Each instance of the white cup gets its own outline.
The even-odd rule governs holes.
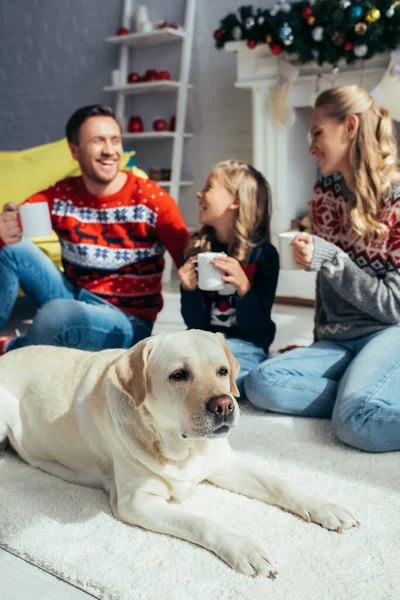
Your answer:
[[[289,231],[278,234],[279,242],[279,247],[280,269],[285,270],[301,270],[296,265],[294,257],[294,249],[291,243],[294,238],[299,235],[309,235],[308,233],[299,231]]]
[[[52,227],[48,204],[45,202],[39,202],[37,203],[29,203],[19,206],[18,208],[23,236],[27,238],[33,238],[52,235]]]
[[[223,280],[222,281],[223,272],[210,263],[215,257],[221,256],[221,252],[204,252],[199,254],[197,258],[198,266],[198,287],[203,290],[212,291],[218,291],[223,289],[225,284]]]

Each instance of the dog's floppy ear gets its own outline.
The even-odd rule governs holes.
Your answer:
[[[146,374],[148,361],[152,348],[151,342],[147,339],[136,344],[131,350],[126,352],[110,369],[109,373],[109,377],[113,385],[130,397],[133,401],[135,408],[137,408],[144,402],[147,391],[147,376]]]
[[[236,384],[236,377],[240,369],[240,365],[237,359],[232,354],[226,341],[225,336],[221,333],[216,333],[217,336],[221,342],[229,362],[230,369],[229,373],[230,381],[230,388],[233,395],[238,397],[240,394]]]

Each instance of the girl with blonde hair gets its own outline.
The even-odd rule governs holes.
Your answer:
[[[240,392],[244,394],[243,379],[252,368],[267,358],[269,347],[275,337],[275,326],[271,318],[271,310],[275,295],[279,269],[279,261],[277,251],[269,240],[270,236],[271,198],[269,186],[262,174],[248,164],[235,160],[228,160],[219,163],[213,168],[202,191],[198,193],[200,230],[191,236],[186,251],[186,261],[178,272],[181,284],[181,302],[182,314],[187,327],[224,333],[232,352],[242,366],[236,381]],[[212,260],[213,265],[223,273],[224,289],[217,292],[200,291],[195,265],[198,254],[206,251],[221,252],[220,256]]]
[[[317,272],[316,308],[314,333],[315,341],[310,347],[294,349],[258,366],[246,379],[245,386],[249,400],[259,408],[304,416],[332,418],[332,428],[335,435],[349,445],[371,452],[400,450],[400,174],[397,167],[397,152],[393,124],[387,111],[379,107],[367,91],[357,86],[345,86],[324,91],[317,99],[312,116],[310,154],[315,157],[323,176],[314,188],[310,209],[315,234],[311,236],[298,235],[292,243],[297,267]]]

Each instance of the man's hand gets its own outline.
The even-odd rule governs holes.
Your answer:
[[[294,257],[297,267],[305,270],[309,268],[311,264],[314,252],[314,244],[312,235],[299,234],[295,237],[291,243],[293,247]]]
[[[224,272],[221,280],[234,286],[239,296],[244,296],[250,288],[250,282],[238,260],[232,257],[225,256],[221,255],[212,260],[211,262],[215,267]]]
[[[194,261],[197,261],[197,256],[193,256],[178,270],[178,274],[182,288],[186,291],[194,291],[198,286],[198,281],[197,274],[195,270]]]
[[[2,242],[6,245],[16,243],[21,240],[22,232],[20,225],[19,226],[17,207],[14,203],[9,203],[4,206],[3,211],[0,215],[0,238]]]

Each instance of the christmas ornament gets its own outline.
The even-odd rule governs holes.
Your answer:
[[[157,81],[158,79],[158,74],[156,70],[154,69],[148,69],[143,77],[143,81],[148,82]]]
[[[313,28],[312,32],[312,36],[315,42],[320,42],[323,40],[324,36],[324,28],[321,26],[317,26]]]
[[[250,49],[254,49],[256,47],[257,43],[255,40],[248,40],[247,43],[247,47]]]
[[[368,46],[365,44],[361,44],[354,47],[354,54],[359,58],[363,58],[368,52]]]
[[[314,16],[312,15],[307,19],[307,23],[311,26],[314,24],[316,20]]]
[[[130,30],[126,27],[121,27],[117,29],[116,34],[116,35],[120,36],[121,35],[126,35],[130,34]]]
[[[278,34],[281,40],[283,41],[292,36],[292,29],[288,24],[286,21],[280,29],[279,28]]]
[[[342,8],[344,10],[348,9],[351,5],[351,4],[350,0],[340,0],[339,4],[340,8]]]
[[[216,40],[220,39],[223,35],[224,32],[220,29],[219,29],[215,31],[213,35]]]
[[[349,41],[344,44],[344,49],[347,53],[348,52],[352,50],[354,46],[352,42]]]
[[[144,127],[143,122],[140,116],[135,115],[130,117],[128,124],[128,132],[133,133],[140,133],[144,131]]]
[[[356,6],[351,8],[350,14],[352,18],[357,18],[357,19],[361,17],[363,10],[364,9],[360,6]]]
[[[233,28],[232,32],[232,36],[234,40],[238,40],[242,39],[242,31],[241,27],[237,26]]]
[[[252,17],[248,17],[245,21],[244,25],[247,30],[249,30],[253,28],[255,24],[255,19]]]
[[[268,34],[265,39],[266,43],[270,44],[272,41],[272,36],[269,34]]]
[[[332,36],[332,40],[335,44],[335,45],[339,46],[343,45],[344,41],[345,41],[345,37],[343,33],[336,30]]]
[[[360,22],[356,24],[354,28],[357,35],[364,35],[367,31],[368,27],[365,23],[361,22]]]
[[[301,16],[303,20],[307,20],[312,14],[312,8],[308,6],[308,7],[303,8],[301,12]]]
[[[380,12],[380,10],[376,8],[372,8],[374,9],[369,10],[366,17],[366,21],[369,23],[373,23],[379,20],[381,15]]]
[[[280,54],[282,52],[282,48],[279,43],[278,45],[276,42],[276,44],[272,44],[271,48],[271,52],[276,55]]]
[[[166,121],[162,118],[160,117],[156,117],[153,121],[153,130],[156,131],[164,131],[167,129],[167,125]]]
[[[169,80],[171,79],[171,75],[169,71],[167,70],[162,70],[158,72],[157,76],[158,80]]]
[[[131,84],[136,83],[140,81],[140,76],[135,72],[133,72],[129,74],[127,80],[129,84]]]
[[[263,25],[265,21],[265,17],[261,15],[261,16],[258,17],[257,21],[258,25]]]
[[[392,4],[387,10],[385,14],[386,14],[386,17],[391,18],[394,16],[395,12],[395,8]]]

